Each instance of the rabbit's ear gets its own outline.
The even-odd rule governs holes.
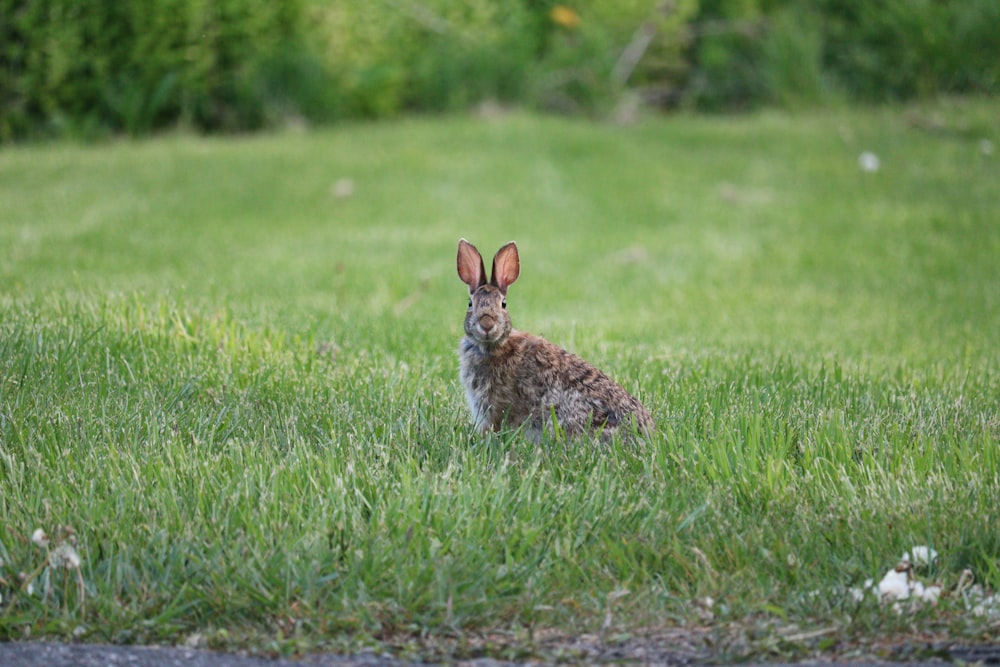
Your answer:
[[[478,250],[464,238],[459,241],[457,259],[457,265],[458,273],[463,282],[467,284],[471,293],[487,282],[484,262]]]
[[[494,257],[492,271],[492,283],[500,289],[503,294],[506,294],[508,286],[515,282],[519,274],[519,256],[515,242],[509,242],[500,249]]]

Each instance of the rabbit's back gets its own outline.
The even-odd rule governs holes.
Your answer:
[[[477,427],[483,430],[497,430],[503,427],[523,427],[534,436],[555,432],[554,419],[560,431],[571,437],[594,431],[607,438],[623,427],[630,433],[634,430],[649,432],[653,427],[653,420],[643,405],[605,374],[579,357],[539,337],[513,330],[503,344],[488,350],[466,336],[460,347],[460,375]]]

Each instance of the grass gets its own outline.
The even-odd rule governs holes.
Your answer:
[[[620,127],[513,114],[497,118],[416,119],[306,133],[222,139],[175,136],[86,147],[62,144],[7,148],[0,156],[0,638],[55,637],[128,643],[185,642],[286,653],[380,645],[405,656],[544,655],[544,632],[597,633],[606,641],[677,626],[715,630],[716,653],[797,656],[914,634],[974,642],[995,633],[1000,611],[972,614],[977,598],[957,585],[968,568],[986,595],[1000,588],[1000,272],[997,100],[950,100],[905,108],[708,118],[679,116]],[[514,326],[544,335],[596,363],[644,399],[659,430],[645,448],[550,442],[536,448],[513,433],[483,438],[471,430],[458,384],[456,354],[466,298],[453,264],[460,235],[490,253],[513,237],[522,251],[522,276],[509,297]],[[937,606],[898,613],[869,595],[858,603],[847,591],[882,575],[914,544],[930,544],[941,556],[922,577],[947,589]],[[62,543],[73,545],[81,564],[57,566],[50,555]],[[866,149],[880,155],[882,169],[865,174],[856,157]],[[38,527],[51,537],[47,548],[31,543]],[[354,183],[350,196],[334,196],[341,179]]]

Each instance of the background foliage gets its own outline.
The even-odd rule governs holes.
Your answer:
[[[310,98],[302,91],[293,89],[299,79],[308,75],[309,62],[298,56],[305,33],[305,6],[298,0],[265,1],[141,0],[54,0],[42,3],[6,0],[0,3],[0,98],[3,108],[0,136],[7,138],[42,131],[90,135],[102,130],[125,131],[138,135],[160,126],[180,123],[206,130],[252,129],[266,124],[287,100],[292,107],[310,110]]]
[[[945,93],[995,93],[1000,85],[1000,6],[993,0],[946,3],[929,0],[890,0],[876,4],[855,0],[583,0],[561,4],[553,0],[467,1],[355,0],[149,0],[53,0],[44,3],[0,0],[0,140],[48,134],[91,137],[114,131],[140,135],[157,128],[180,125],[204,131],[242,131],[287,122],[326,122],[351,117],[379,118],[407,112],[436,112],[467,108],[485,101],[527,106],[565,113],[606,113],[628,88],[661,107],[685,104],[699,109],[728,110],[771,104],[795,107],[839,100],[888,101]]]
[[[698,35],[690,56],[695,72],[687,87],[688,98],[701,108],[747,107],[765,103],[796,104],[813,103],[838,97],[867,102],[895,101],[936,94],[962,92],[995,93],[1000,85],[1000,34],[994,29],[1000,20],[1000,4],[986,0],[951,3],[928,0],[889,0],[875,4],[861,0],[701,0],[694,28]]]

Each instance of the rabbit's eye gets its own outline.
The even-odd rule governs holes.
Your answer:
[[[506,301],[503,301],[502,304],[502,308],[505,309],[506,309],[507,306]]]
[[[473,304],[471,298],[468,303],[468,307],[471,308]]]

